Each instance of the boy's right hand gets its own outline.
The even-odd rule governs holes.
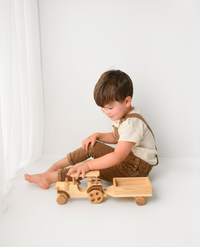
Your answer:
[[[93,148],[96,142],[97,138],[97,134],[95,133],[93,134],[84,140],[82,142],[82,148],[86,151],[88,151],[89,145]]]

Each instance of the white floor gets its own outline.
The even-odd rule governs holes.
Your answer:
[[[149,177],[153,187],[153,196],[146,200],[146,205],[138,207],[132,198],[116,198],[108,197],[100,204],[92,204],[86,199],[70,199],[67,204],[61,206],[56,203],[56,193],[54,185],[48,190],[42,190],[36,185],[30,184],[23,179],[23,173],[39,173],[44,171],[56,161],[64,156],[52,155],[44,155],[41,159],[27,167],[21,172],[18,177],[12,181],[14,188],[6,198],[5,198],[9,206],[7,212],[0,216],[0,247],[7,247],[16,246],[22,247],[49,246],[47,247],[62,246],[93,246],[97,247],[102,246],[109,246],[113,247],[124,246],[128,247],[130,246],[179,247],[200,247],[200,236],[199,238],[200,227],[200,160],[194,159],[160,159],[160,164],[153,169]],[[111,185],[103,182],[104,188]]]

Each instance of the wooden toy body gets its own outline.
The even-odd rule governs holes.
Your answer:
[[[87,194],[88,189],[94,185],[102,185],[102,181],[97,181],[97,183],[96,184],[93,180],[91,185],[86,184],[88,185],[84,188],[80,188],[78,184],[77,183],[73,184],[73,182],[57,182],[56,185],[56,190],[59,191],[64,191],[68,193],[71,199],[72,198],[87,198],[88,196],[88,192]],[[107,196],[106,194],[105,196]]]
[[[85,188],[81,188],[80,189],[79,184],[75,179],[75,177],[76,173],[71,174],[72,180],[72,182],[69,182],[67,178],[64,182],[57,182],[56,185],[57,194],[58,194],[57,200],[58,204],[65,204],[69,198],[88,198],[91,202],[95,204],[99,203],[104,199],[102,198],[108,196],[103,191],[102,185],[102,181],[98,181],[97,179],[99,175],[99,171],[91,171],[86,174],[87,179],[88,177],[88,182],[86,187]],[[95,180],[93,180],[93,177],[95,177]]]
[[[108,187],[103,190],[102,181],[96,180],[99,175],[99,171],[91,171],[86,174],[88,181],[87,185],[84,189],[79,187],[79,182],[76,181],[75,178],[76,173],[72,174],[72,182],[69,182],[67,178],[66,181],[61,182],[57,182],[56,184],[57,196],[58,194],[57,200],[58,204],[65,204],[69,198],[88,198],[90,202],[96,204],[102,202],[103,198],[107,196],[118,197],[131,197],[135,198],[136,204],[139,205],[145,205],[145,198],[152,196],[152,186],[148,177],[133,177],[113,178],[113,185]],[[95,180],[92,178],[95,177]]]

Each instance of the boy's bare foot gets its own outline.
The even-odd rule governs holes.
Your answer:
[[[25,174],[24,176],[25,180],[26,180],[31,183],[35,183],[36,184],[43,189],[48,189],[50,187],[50,183],[48,182],[46,177],[45,174],[41,174],[31,175]]]

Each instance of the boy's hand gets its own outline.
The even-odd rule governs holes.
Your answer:
[[[90,172],[90,169],[87,163],[88,162],[83,162],[85,163],[82,163],[78,165],[72,166],[74,167],[70,168],[67,174],[68,175],[70,176],[73,172],[76,172],[76,176],[75,179],[78,179],[80,174],[82,174],[82,178],[85,178],[85,172],[86,174],[89,170]]]
[[[92,148],[93,147],[94,147],[95,144],[97,139],[97,134],[95,133],[93,134],[87,138],[83,141],[82,142],[82,148],[86,151],[88,151],[88,148],[90,144]]]

